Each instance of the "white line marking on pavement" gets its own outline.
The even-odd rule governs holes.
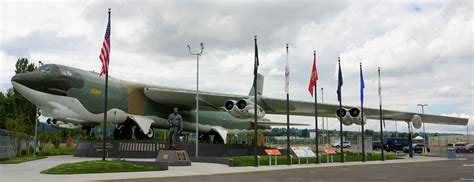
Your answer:
[[[474,178],[460,178],[461,181],[474,181]]]
[[[463,167],[474,167],[474,164],[464,164]]]

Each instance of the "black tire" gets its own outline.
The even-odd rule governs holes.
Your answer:
[[[127,126],[124,126],[123,129],[123,134],[122,132],[123,136],[123,139],[127,140],[131,140],[133,132],[131,127]]]
[[[141,127],[136,126],[134,131],[135,139],[138,140],[144,140],[145,136],[140,128]]]
[[[154,135],[155,136],[154,130],[151,126],[147,134],[144,134],[145,138],[149,140],[153,139]]]
[[[120,128],[115,128],[113,132],[113,136],[115,140],[120,140],[121,138],[121,133],[119,129]]]

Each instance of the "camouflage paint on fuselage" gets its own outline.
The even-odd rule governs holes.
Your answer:
[[[66,66],[51,64],[40,67],[34,76],[39,77],[46,81],[38,83],[37,81],[33,89],[51,94],[77,98],[86,110],[97,115],[103,113],[104,105],[104,94],[105,76],[99,77],[98,73],[78,69]],[[109,76],[108,89],[108,109],[119,109],[129,114],[134,115],[152,116],[166,120],[173,106],[160,104],[152,100],[145,96],[144,91],[145,87],[164,88],[159,86],[154,86],[120,80]],[[239,119],[232,116],[226,112],[217,111],[203,107],[200,110],[200,131],[210,130],[209,127],[204,127],[201,125],[214,126],[219,126],[228,129],[246,130],[254,128],[251,123],[251,119]],[[180,112],[185,122],[185,131],[194,131],[195,115],[193,108],[180,108]],[[156,123],[155,119],[154,127],[167,128],[166,124],[162,123]],[[45,68],[50,68],[49,72],[43,72]],[[259,126],[262,129],[269,129],[269,127]]]

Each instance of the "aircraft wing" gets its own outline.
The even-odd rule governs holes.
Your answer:
[[[417,113],[387,110],[383,110],[383,118],[387,120],[410,121],[414,115],[418,115],[422,118],[425,123],[443,124],[452,125],[465,125],[468,123],[468,119],[464,118],[451,117],[447,116],[440,116]],[[262,98],[262,103],[264,103],[259,106],[264,106],[265,110],[267,114],[286,114],[286,100],[280,99],[266,98]],[[290,114],[293,115],[310,116],[314,116],[314,102],[296,101],[290,101]],[[336,118],[335,112],[339,107],[339,105],[331,104],[324,104],[318,103],[318,115],[324,117],[329,117]],[[379,109],[368,108],[364,108],[364,115],[369,119],[379,119]],[[342,108],[351,108],[357,106],[349,106],[343,105]]]
[[[191,109],[195,107],[195,102],[196,92],[193,90],[166,88],[144,88],[145,96],[158,103],[170,106],[177,106],[183,108]],[[383,116],[385,120],[410,121],[413,117],[413,115],[419,115],[425,123],[429,123],[455,125],[466,125],[469,119],[444,116],[429,115],[425,114],[387,110],[383,110]],[[200,92],[200,106],[210,110],[223,110],[224,103],[229,100],[237,100],[250,98],[249,96],[215,93],[209,92]],[[267,114],[286,115],[286,100],[272,98],[260,97],[258,105],[264,109]],[[290,115],[309,116],[314,116],[314,102],[298,101],[289,100]],[[339,106],[334,104],[326,104],[318,103],[318,116],[335,118],[336,117],[335,113]],[[367,119],[379,119],[379,109],[368,108],[364,108],[364,112]],[[345,108],[351,108],[357,106],[342,106]]]
[[[285,122],[278,122],[262,121],[258,121],[258,125],[262,125],[275,126],[285,126],[288,124]],[[310,126],[309,124],[295,123],[290,123],[290,126]],[[254,123],[253,120],[252,123]]]
[[[170,106],[177,106],[181,108],[191,109],[195,108],[196,100],[196,91],[194,90],[177,89],[169,88],[145,88],[144,91],[145,95],[152,100],[158,103]],[[200,107],[204,106],[208,108],[205,109],[218,110],[222,110],[225,102],[231,99],[239,100],[240,99],[244,99],[248,97],[248,96],[214,93],[210,92],[200,92]]]

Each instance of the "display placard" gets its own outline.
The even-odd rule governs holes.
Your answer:
[[[298,146],[294,147],[291,147],[292,150],[295,155],[299,158],[305,158],[316,157],[316,154],[309,148],[311,147],[302,146],[304,147]]]
[[[336,150],[332,149],[333,148],[329,148],[324,150],[325,154],[330,155],[332,155],[336,154]]]
[[[281,152],[277,149],[266,149],[264,150],[266,154],[267,155],[281,155]]]

